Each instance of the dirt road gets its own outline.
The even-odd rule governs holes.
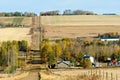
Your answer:
[[[38,72],[34,71],[36,72],[30,72],[29,75],[24,78],[18,80],[40,80],[38,74]]]

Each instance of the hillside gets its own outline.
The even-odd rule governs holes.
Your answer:
[[[83,15],[75,16],[71,15],[73,16],[42,16],[41,20],[42,22],[42,24],[45,30],[45,33],[44,34],[46,38],[49,38],[53,40],[56,39],[68,37],[70,38],[83,37],[90,37],[97,36],[99,32],[100,33],[114,32],[118,32],[120,35],[120,16],[118,15]]]

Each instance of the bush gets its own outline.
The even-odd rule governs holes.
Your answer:
[[[83,59],[82,64],[83,68],[92,68],[92,64],[90,60],[91,59]]]

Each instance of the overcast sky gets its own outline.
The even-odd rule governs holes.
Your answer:
[[[33,12],[38,13],[42,11],[55,10],[60,10],[61,12],[66,9],[70,9],[74,10],[78,9],[83,10],[93,11],[93,12],[102,14],[103,13],[115,13],[120,14],[120,0],[42,0],[44,1],[40,0],[1,0],[0,3],[0,12],[13,12],[18,11],[23,12],[27,11],[28,12]]]

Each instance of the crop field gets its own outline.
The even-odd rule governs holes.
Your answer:
[[[14,18],[13,21],[14,24],[21,24],[24,18]]]
[[[11,40],[9,41],[15,40],[20,41],[21,40],[25,40],[29,42],[30,45],[31,41],[31,35],[29,35],[30,28],[1,28],[0,31],[0,42],[5,41]]]
[[[17,24],[30,25],[32,24],[32,18],[30,17],[0,17],[0,23],[5,24]]]
[[[42,22],[42,24],[51,25],[65,25],[63,26],[67,25],[65,26],[70,25],[120,25],[119,21],[120,23],[120,15],[78,15],[74,16],[76,15],[72,15],[70,16],[45,16],[41,18]]]
[[[68,38],[85,37],[90,37],[97,36],[99,32],[100,33],[113,32],[118,32],[120,35],[120,16],[118,15],[108,15],[110,16],[106,15],[81,15],[79,16],[44,16],[41,18],[41,22],[45,30],[45,33],[44,34],[46,38],[49,38],[53,40],[54,39],[58,39],[68,37]]]

